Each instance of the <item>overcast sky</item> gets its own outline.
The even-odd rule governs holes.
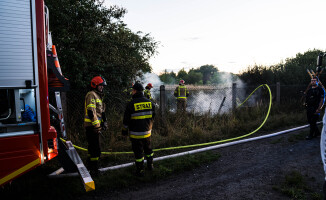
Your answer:
[[[105,0],[105,6],[116,5],[126,8],[128,12],[123,20],[133,32],[139,31],[150,34],[156,41],[160,42],[158,53],[150,62],[154,72],[158,74],[165,69],[176,72],[183,68],[187,69],[196,68],[206,64],[212,64],[222,71],[237,73],[251,65],[258,64],[269,65],[279,63],[287,58],[295,57],[296,53],[303,53],[308,50],[317,49],[325,51],[326,47],[326,27],[324,22],[326,18],[326,0],[321,0]]]

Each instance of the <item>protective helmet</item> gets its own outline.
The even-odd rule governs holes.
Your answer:
[[[186,84],[185,83],[185,81],[184,80],[180,80],[179,84],[182,85]]]
[[[104,78],[100,76],[98,76],[94,77],[91,81],[91,87],[94,88],[95,88],[99,85],[101,85],[106,86],[107,84]]]
[[[139,91],[143,91],[144,89],[144,87],[142,86],[143,85],[138,82],[136,82],[133,86],[132,88],[135,90]]]
[[[152,88],[153,88],[153,86],[150,82],[149,84],[148,82],[147,87]]]

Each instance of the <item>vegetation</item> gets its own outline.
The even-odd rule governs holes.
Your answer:
[[[177,84],[179,80],[184,79],[187,84],[200,85],[211,85],[222,84],[227,83],[224,81],[235,81],[238,77],[230,73],[224,72],[219,72],[218,68],[212,65],[204,65],[200,67],[195,69],[195,68],[190,69],[188,73],[183,69],[179,70],[177,74],[173,72],[174,71],[169,72],[166,70],[161,74],[159,76],[162,82],[166,83],[167,84]]]
[[[167,112],[164,119],[158,114],[154,124],[152,140],[154,149],[179,146],[217,141],[240,136],[247,134],[258,128],[265,118],[268,108],[267,101],[256,107],[241,107],[233,112],[213,115],[207,113],[203,114],[189,113],[180,115],[179,113]],[[279,105],[273,105],[268,119],[265,125],[256,133],[251,136],[257,136],[257,134],[264,134],[273,131],[290,127],[306,124],[306,117],[302,107],[298,101],[292,101]],[[109,130],[103,132],[103,151],[108,152],[131,152],[131,145],[129,140],[121,136],[122,118],[122,113],[112,111],[110,113]],[[87,146],[81,118],[74,122],[70,120],[69,124],[74,124],[75,127],[68,127],[68,137],[75,144],[83,147]],[[105,156],[104,162],[104,166],[108,164],[125,162],[133,159],[133,153],[125,155]],[[158,156],[170,154],[191,149],[191,147],[186,149],[181,149],[155,152],[155,155]],[[80,154],[86,156],[86,151]]]
[[[292,199],[302,200],[305,199],[312,199],[317,200],[322,199],[322,195],[313,191],[313,189],[309,187],[308,180],[309,178],[301,174],[301,173],[297,171],[293,171],[288,174],[285,175],[283,182],[278,186],[274,186],[273,188],[278,191],[279,191]]]
[[[251,66],[241,72],[240,74],[236,75],[229,73],[223,72],[219,72],[218,68],[212,65],[205,65],[195,69],[193,68],[187,72],[183,69],[179,70],[177,73],[173,72],[169,72],[166,70],[159,76],[162,81],[167,84],[177,84],[180,79],[184,79],[187,84],[201,85],[218,84],[223,84],[226,77],[230,81],[235,81],[238,77],[247,84],[250,85],[256,85],[260,83],[274,84],[278,82],[285,85],[307,85],[310,79],[307,73],[307,69],[316,71],[316,59],[318,55],[323,51],[314,49],[304,52],[303,54],[299,53],[293,58],[287,58],[283,63],[283,61],[278,64],[270,66],[257,65]],[[323,80],[325,76],[323,72],[319,80]]]
[[[61,66],[65,76],[69,79],[74,88],[85,88],[89,85],[91,78],[97,75],[102,75],[108,82],[108,84],[118,87],[126,88],[135,77],[142,75],[143,72],[150,72],[151,68],[148,61],[150,57],[156,53],[157,42],[148,34],[144,34],[141,32],[133,33],[122,20],[123,17],[127,11],[123,8],[112,6],[109,8],[104,7],[102,1],[98,0],[78,0],[74,1],[68,0],[46,0],[45,3],[48,7],[50,11],[50,31],[52,32],[53,42],[56,46]]]
[[[282,62],[278,64],[270,66],[260,66],[256,65],[248,68],[242,72],[239,76],[242,80],[250,85],[256,85],[257,83],[261,83],[274,84],[278,82],[285,85],[296,85],[303,84],[307,85],[309,83],[310,79],[307,73],[307,69],[316,71],[316,62],[317,56],[323,51],[314,49],[306,51],[302,54],[298,53],[295,58],[287,58],[284,63]],[[323,72],[319,80],[324,80],[325,76]]]

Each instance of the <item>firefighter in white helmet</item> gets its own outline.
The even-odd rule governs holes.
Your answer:
[[[180,111],[186,111],[187,101],[187,97],[189,96],[189,92],[185,85],[185,81],[184,80],[180,80],[178,88],[177,86],[174,92],[174,95],[177,99],[177,110]]]
[[[88,155],[87,166],[90,171],[91,175],[96,176],[98,175],[98,163],[101,153],[100,141],[100,137],[101,131],[107,129],[107,125],[105,113],[105,105],[103,101],[104,94],[102,89],[107,85],[105,80],[100,76],[96,76],[91,80],[91,84],[92,90],[87,93],[85,99],[85,111],[84,126],[86,130],[86,136],[88,144]]]

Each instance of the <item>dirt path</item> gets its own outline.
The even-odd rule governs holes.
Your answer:
[[[97,194],[93,199],[140,199],[144,200],[149,199],[229,199],[290,199],[272,188],[275,185],[279,185],[284,179],[285,175],[295,170],[299,172],[310,180],[308,184],[313,191],[318,193],[322,193],[322,186],[324,178],[323,168],[320,156],[319,143],[319,137],[309,141],[303,140],[298,140],[290,143],[289,138],[299,133],[296,132],[270,138],[224,148],[214,151],[221,154],[221,158],[217,161],[200,167],[193,170],[176,175],[155,183],[136,186],[131,188],[102,194]]]

